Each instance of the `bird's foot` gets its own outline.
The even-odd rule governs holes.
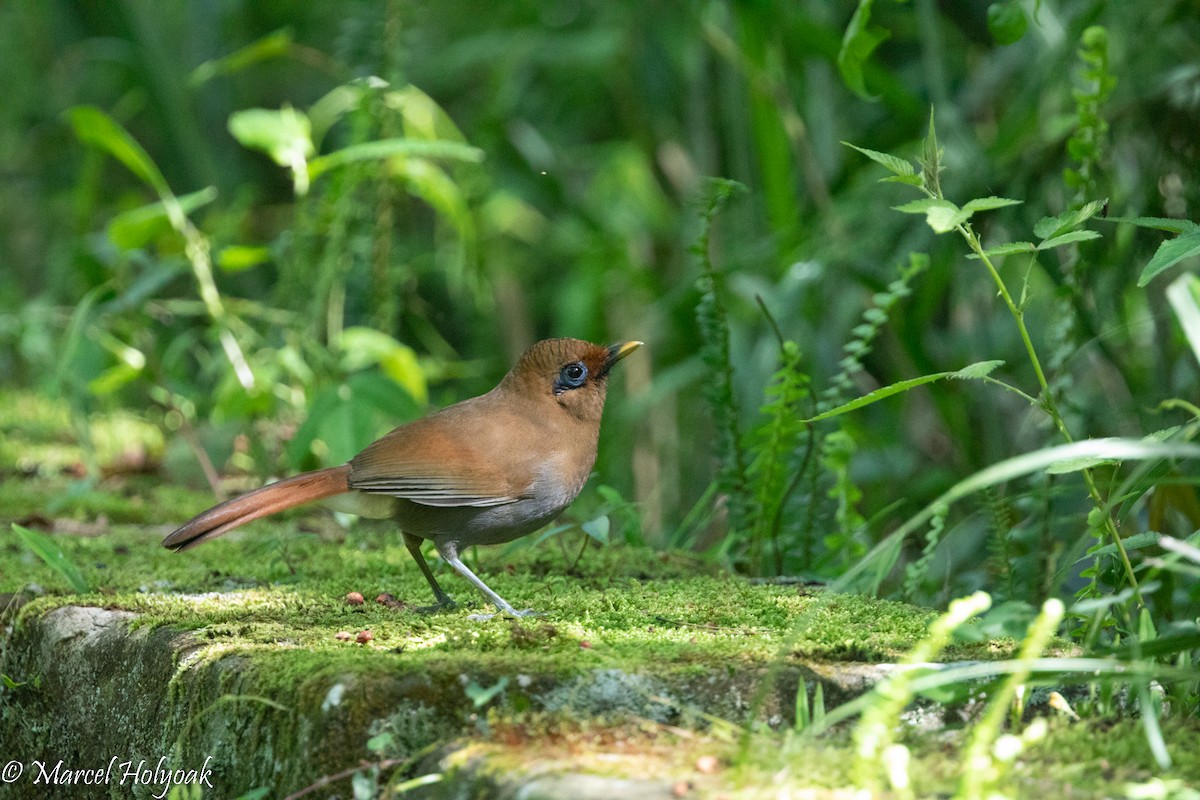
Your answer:
[[[451,611],[457,609],[457,603],[451,599],[447,598],[431,606],[414,607],[410,610],[423,614],[431,614]]]

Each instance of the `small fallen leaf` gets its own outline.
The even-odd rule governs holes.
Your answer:
[[[345,601],[351,605],[361,605],[365,602],[364,597],[360,592],[352,591],[345,596]]]
[[[369,629],[364,629],[357,634],[356,641],[358,644],[363,645],[373,640],[374,637],[372,633]]]
[[[375,598],[375,602],[392,609],[402,609],[406,607],[406,604],[389,593],[381,593]]]

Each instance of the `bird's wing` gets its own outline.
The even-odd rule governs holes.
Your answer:
[[[358,478],[351,482],[351,487],[363,492],[385,494],[412,501],[423,505],[439,507],[456,507],[460,506],[481,507],[497,506],[516,502],[521,498],[502,495],[484,494],[474,487],[461,485],[446,477],[415,475],[382,476]]]
[[[532,480],[528,464],[519,447],[509,446],[515,439],[503,433],[521,433],[512,429],[512,419],[499,419],[479,408],[472,408],[469,401],[396,429],[367,447],[350,462],[349,487],[363,492],[384,494],[435,507],[489,507],[513,503],[523,499]]]

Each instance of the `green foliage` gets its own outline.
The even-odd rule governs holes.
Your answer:
[[[998,44],[1009,45],[1016,43],[1024,36],[1028,28],[1028,19],[1020,3],[1015,0],[1006,0],[1006,2],[995,2],[988,6],[987,13],[987,25],[989,31]]]
[[[1102,113],[1103,107],[1116,85],[1116,77],[1111,73],[1108,52],[1108,33],[1103,26],[1093,25],[1084,30],[1080,38],[1078,56],[1083,65],[1080,76],[1083,85],[1072,92],[1076,103],[1077,127],[1067,142],[1067,150],[1075,165],[1064,170],[1063,176],[1066,186],[1075,190],[1075,202],[1081,202],[1086,198],[1100,193],[1097,173],[1105,152],[1105,139],[1110,127]]]
[[[837,60],[837,64],[843,79],[849,88],[860,98],[866,100],[872,99],[865,85],[864,67],[877,47],[889,38],[890,32],[882,27],[871,25],[871,17],[874,0],[858,0],[858,5],[845,30]]]
[[[78,568],[49,537],[14,523],[11,528],[25,547],[66,580],[72,590],[78,594],[87,594],[91,590],[88,583]]]
[[[726,498],[729,526],[732,531],[743,531],[748,525],[748,494],[746,484],[747,463],[734,393],[734,371],[730,347],[730,328],[725,304],[724,277],[714,266],[710,251],[710,239],[715,216],[723,204],[737,192],[744,191],[744,187],[730,181],[711,181],[701,216],[702,229],[694,250],[700,260],[701,270],[700,286],[701,294],[696,311],[701,337],[700,356],[709,372],[705,395],[713,415],[717,436],[718,471],[715,480],[717,488]]]
[[[749,563],[752,570],[759,573],[771,571],[782,575],[784,569],[783,538],[786,519],[798,513],[789,507],[789,502],[805,472],[805,463],[813,445],[813,432],[802,418],[804,409],[809,400],[808,377],[802,370],[800,349],[793,341],[784,341],[781,348],[780,365],[766,390],[766,400],[759,412],[767,417],[753,432],[754,461],[748,467],[747,482],[755,511],[751,518]],[[806,433],[805,458],[796,458]]]
[[[829,407],[846,402],[853,389],[853,377],[864,369],[863,361],[872,350],[874,340],[878,337],[897,303],[912,293],[911,283],[923,272],[928,269],[929,259],[923,254],[911,253],[907,265],[901,267],[899,276],[888,285],[886,291],[877,293],[872,298],[873,305],[863,312],[863,321],[851,330],[853,337],[842,346],[843,357],[839,362],[839,371],[830,379],[828,388],[823,391],[819,408],[823,413],[808,422],[836,415]],[[908,166],[911,175],[911,166],[897,158],[894,163]],[[905,174],[902,166],[896,166],[900,174]],[[882,157],[886,154],[876,154]]]
[[[801,575],[935,603],[985,588],[997,598],[994,627],[1011,632],[1046,599],[1084,591],[1064,630],[1111,665],[1143,645],[1158,668],[1195,666],[1199,649],[1178,629],[1200,611],[1195,562],[1170,547],[1195,544],[1200,507],[1194,450],[1200,355],[1196,182],[1200,22],[1185,1],[1057,7],[1001,0],[974,9],[934,3],[710,4],[694,14],[670,5],[440,4],[413,10],[394,4],[188,7],[122,6],[111,14],[19,0],[0,8],[1,72],[10,93],[0,110],[0,375],[68,402],[74,431],[66,464],[50,439],[0,465],[11,496],[15,475],[64,469],[86,476],[52,503],[50,514],[100,508],[123,467],[94,422],[99,412],[144,408],[161,441],[145,465],[160,483],[186,475],[273,474],[341,459],[389,426],[491,386],[523,346],[545,335],[648,340],[646,360],[615,375],[596,471],[608,490],[589,487],[567,536],[684,543],[757,574]],[[1173,708],[1196,709],[1194,681],[1167,685]],[[1098,687],[1096,704],[1117,707],[1111,687]],[[25,435],[13,422],[0,440]],[[735,182],[749,191],[727,204]]]

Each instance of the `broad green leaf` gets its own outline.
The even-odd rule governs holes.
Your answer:
[[[881,178],[878,182],[888,182],[899,183],[916,187],[920,187],[924,184],[922,176],[915,174],[908,174],[906,175],[894,175]]]
[[[960,370],[930,374],[899,382],[886,386],[808,419],[803,421],[806,425],[850,412],[919,386],[946,379],[980,379],[985,377],[1005,362],[999,361],[985,361],[970,365]]]
[[[443,141],[426,141],[403,138],[393,138],[352,145],[312,160],[309,166],[310,175],[314,179],[333,168],[357,161],[383,159],[399,157],[446,159],[476,163],[483,160],[483,150],[457,142]]]
[[[268,262],[272,259],[270,247],[256,246],[231,245],[221,249],[217,256],[217,264],[227,272],[239,272]]]
[[[1034,226],[1034,234],[1040,239],[1048,239],[1067,232],[1098,213],[1102,210],[1108,200],[1104,199],[1090,202],[1077,209],[1068,210],[1059,215],[1052,217],[1044,217]]]
[[[318,147],[327,133],[344,115],[357,108],[362,102],[365,91],[361,82],[357,81],[336,87],[320,98],[308,109],[307,114],[310,121],[312,142]]]
[[[859,4],[846,28],[837,60],[839,71],[845,83],[856,95],[865,100],[875,99],[866,91],[863,68],[875,49],[891,35],[888,30],[875,26],[870,26],[870,16],[874,0],[859,0]]]
[[[1074,242],[1091,240],[1100,238],[1101,234],[1093,230],[1075,230],[1056,236],[1054,236],[1038,244],[1037,250],[1042,251]]]
[[[418,404],[425,405],[428,401],[428,386],[425,372],[422,368],[415,353],[411,348],[402,345],[388,353],[381,359],[380,366],[384,373],[404,389]]]
[[[452,119],[439,104],[423,91],[411,84],[398,89],[386,92],[383,96],[384,105],[400,112],[406,137],[419,140],[465,142],[466,138]]]
[[[1021,204],[1023,202],[1018,200],[993,196],[987,196],[987,197],[972,199],[963,206],[963,210],[973,213],[979,211],[989,210]]]
[[[915,200],[893,209],[905,213],[925,213],[927,222],[936,233],[944,233],[952,231],[967,220],[977,211],[993,209],[1018,204],[1020,201],[990,196],[989,197],[974,199],[961,208],[949,201],[937,198],[927,198]]]
[[[860,147],[851,143],[843,141],[842,144],[855,150],[866,156],[871,160],[883,166],[893,173],[895,177],[915,176],[915,168],[911,162],[894,155]]]
[[[12,529],[24,546],[65,579],[75,593],[84,595],[90,591],[90,587],[77,566],[64,554],[56,542],[51,538],[14,523]]]
[[[1200,229],[1193,229],[1182,234],[1175,238],[1166,240],[1161,244],[1153,257],[1143,270],[1137,282],[1138,287],[1144,287],[1157,275],[1179,262],[1190,257],[1200,254]]]
[[[309,117],[288,105],[284,105],[280,110],[260,109],[251,109],[235,112],[228,120],[228,130],[243,146],[264,151],[278,164],[288,168],[292,171],[294,191],[298,196],[306,196],[311,180],[308,159],[315,151]]]
[[[1142,227],[1160,230],[1178,234],[1193,231],[1200,229],[1200,225],[1189,220],[1183,219],[1152,217],[1136,217],[1132,218],[1122,217],[1106,217],[1104,221],[1127,223]]]
[[[602,515],[581,524],[581,528],[589,537],[602,544],[609,544],[610,522],[608,515]]]
[[[285,106],[277,110],[256,108],[233,112],[228,121],[228,130],[243,146],[264,151],[279,165],[295,169],[298,164],[302,164],[315,151],[311,136],[311,124],[306,114],[289,106]]]
[[[893,210],[905,213],[916,214],[927,213],[930,208],[940,207],[953,209],[957,211],[958,207],[949,201],[935,198],[921,198],[923,199],[914,200],[899,206],[893,207]]]
[[[173,229],[165,204],[161,201],[129,210],[115,216],[106,227],[106,233],[110,241],[118,247],[125,250],[132,250],[140,248],[159,236]],[[216,187],[208,187],[200,191],[180,196],[177,200],[179,207],[187,214],[212,202],[217,196]]]
[[[67,114],[75,134],[80,141],[108,152],[153,189],[164,200],[172,196],[167,182],[144,148],[114,119],[98,108],[91,106],[77,106],[68,110]]]
[[[949,208],[940,206],[935,206],[928,209],[926,213],[926,223],[937,233],[946,233],[954,230],[971,216],[970,212],[964,209]]]
[[[1198,362],[1200,362],[1200,279],[1189,273],[1178,277],[1167,287],[1166,296],[1181,326]]]
[[[341,364],[342,370],[351,371],[378,364],[384,373],[407,392],[410,397],[423,406],[428,400],[428,388],[425,374],[413,349],[386,334],[369,328],[356,326],[344,330],[339,343],[342,354]]]

